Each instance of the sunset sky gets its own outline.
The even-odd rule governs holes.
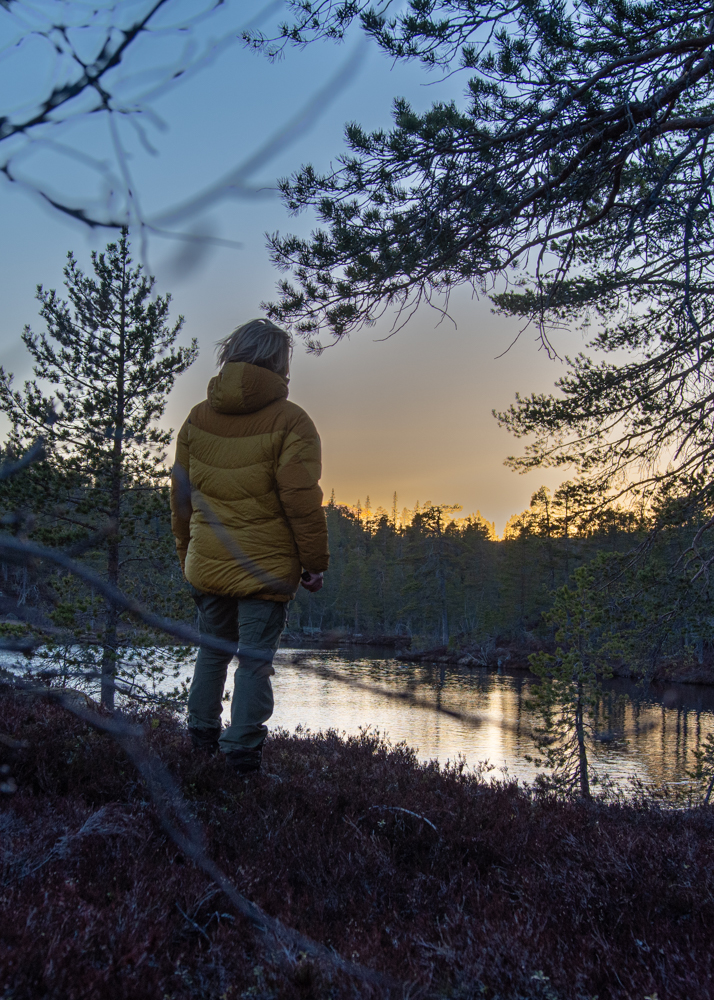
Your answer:
[[[135,234],[135,254],[157,278],[158,290],[172,292],[175,313],[186,316],[184,340],[197,336],[202,354],[191,370],[182,377],[168,402],[166,422],[177,429],[190,406],[199,401],[215,368],[213,343],[241,322],[261,314],[260,302],[273,297],[277,275],[265,249],[264,231],[308,231],[314,219],[289,217],[273,190],[276,180],[308,161],[325,170],[343,149],[343,124],[354,119],[369,128],[387,127],[393,97],[403,95],[419,110],[438,99],[458,98],[466,79],[457,77],[441,83],[416,65],[395,67],[373,46],[356,35],[342,45],[322,44],[289,52],[275,64],[237,44],[228,47],[206,68],[152,103],[166,127],[145,126],[157,155],[147,153],[127,127],[124,137],[143,215],[154,219],[206,189],[240,165],[248,163],[247,182],[262,191],[257,198],[217,200],[200,210],[160,219],[162,228],[238,241],[241,247],[198,246],[151,236],[143,249]],[[297,342],[291,372],[291,398],[309,411],[323,437],[323,489],[350,504],[369,495],[373,505],[389,506],[396,489],[400,509],[416,502],[461,503],[465,515],[477,509],[501,531],[509,516],[527,507],[531,493],[542,483],[553,485],[565,477],[551,472],[520,477],[502,466],[505,456],[523,447],[495,424],[490,410],[507,406],[516,392],[547,391],[563,369],[560,362],[547,359],[528,330],[505,356],[499,358],[518,331],[518,324],[492,316],[489,303],[462,290],[454,295],[450,310],[453,323],[425,307],[391,340],[389,318],[314,358]],[[92,231],[43,206],[30,190],[32,178],[47,178],[55,188],[82,198],[96,183],[95,171],[49,147],[36,147],[20,164],[18,175],[28,182],[25,187],[0,179],[2,330],[0,363],[20,380],[29,374],[28,358],[19,338],[25,322],[41,330],[34,293],[36,283],[59,288],[66,250],[72,249],[86,270],[91,249],[104,247],[112,232]],[[113,160],[107,129],[99,122],[79,120],[63,137],[67,143],[100,160]],[[22,69],[1,67],[0,85],[13,85],[21,103],[45,70],[40,48],[22,53]],[[233,2],[204,26],[204,38],[217,37],[251,10],[279,16],[279,3]],[[580,334],[563,335],[558,348],[572,355],[583,347]]]

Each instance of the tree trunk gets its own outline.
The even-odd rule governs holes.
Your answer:
[[[107,600],[101,672],[101,706],[110,712],[114,711],[115,679],[117,663],[118,628],[119,610],[111,600]],[[118,588],[119,578],[119,548],[120,544],[119,527],[119,520],[121,500],[121,451],[119,448],[119,462],[113,454],[110,486],[111,504],[110,508],[114,529],[108,543],[107,572],[108,583]]]
[[[440,519],[437,530],[436,548],[437,564],[437,580],[439,592],[442,641],[442,645],[448,646],[449,637],[446,583],[444,567],[443,538]]]
[[[114,433],[109,482],[109,512],[114,527],[108,543],[107,575],[109,584],[118,588],[119,574],[120,522],[122,493],[123,447],[125,416],[125,371],[126,301],[127,294],[126,281],[126,261],[128,254],[128,244],[124,241],[124,255],[121,290],[118,363],[116,377],[116,407]],[[101,705],[110,712],[114,711],[115,691],[115,678],[117,666],[118,627],[119,611],[112,601],[107,601],[106,625],[103,643],[101,690]]]
[[[103,640],[103,650],[101,668],[101,706],[109,712],[114,712],[115,696],[115,679],[117,660],[117,628],[119,615],[117,607],[113,602],[107,601],[106,610],[106,622]],[[112,549],[114,549],[118,557],[118,541],[110,543],[109,566],[111,580]],[[114,561],[118,570],[118,558]]]
[[[564,544],[565,554],[565,570],[566,584],[569,579],[569,499],[569,495],[566,490],[565,499],[565,507],[564,530],[565,546]]]
[[[448,616],[447,608],[446,591],[445,577],[442,569],[441,575],[440,586],[442,610],[442,644],[448,647],[449,639]]]
[[[580,789],[582,797],[590,800],[591,796],[589,781],[587,754],[585,742],[582,697],[582,685],[578,684],[578,699],[575,714],[575,724],[578,749],[578,765]]]

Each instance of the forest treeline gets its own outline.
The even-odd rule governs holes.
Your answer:
[[[384,640],[429,654],[437,649],[482,655],[503,645],[515,645],[541,682],[532,698],[543,723],[533,734],[543,761],[563,787],[590,797],[587,751],[603,681],[623,667],[646,678],[666,662],[712,665],[714,630],[708,573],[714,559],[706,539],[714,521],[714,495],[709,477],[696,471],[631,483],[621,473],[592,478],[575,466],[577,477],[552,492],[543,486],[533,494],[529,508],[509,520],[502,540],[479,513],[461,518],[459,505],[425,503],[399,512],[396,494],[390,511],[338,503],[333,495],[325,506],[332,559],[322,592],[312,595],[301,589],[291,606],[286,640]],[[182,576],[171,536],[168,495],[172,434],[159,423],[175,379],[192,364],[198,345],[178,346],[182,320],[169,321],[170,297],[153,294],[154,280],[132,263],[127,231],[92,258],[93,277],[84,273],[69,253],[64,274],[68,300],[39,286],[37,294],[47,332],[24,331],[22,339],[32,359],[34,377],[18,388],[0,367],[0,409],[11,425],[0,456],[0,515],[3,525],[0,644],[46,661],[39,674],[49,683],[100,686],[101,705],[111,713],[116,697],[180,705],[182,690],[166,691],[169,677],[180,680],[183,664],[195,656],[195,646],[168,646],[167,634],[193,644],[197,633],[178,627],[195,621],[195,607]],[[714,739],[697,764],[714,789]]]
[[[554,490],[537,489],[527,510],[511,518],[500,541],[492,525],[478,513],[461,518],[459,505],[427,503],[399,511],[396,494],[390,510],[340,504],[333,495],[326,505],[332,560],[323,591],[313,596],[301,590],[290,608],[288,639],[316,635],[361,639],[391,636],[414,650],[488,648],[511,643],[556,659],[530,663],[550,682],[561,669],[565,684],[576,678],[575,700],[621,662],[644,674],[667,660],[711,660],[714,637],[708,574],[711,563],[706,540],[714,507],[709,479],[698,473],[634,484],[617,477],[593,478],[576,469],[577,477]],[[168,484],[172,436],[159,422],[175,379],[192,364],[198,345],[178,346],[182,320],[169,320],[170,296],[154,295],[154,280],[132,263],[127,230],[102,253],[92,255],[92,276],[83,272],[70,252],[64,274],[67,299],[40,286],[37,293],[46,332],[24,331],[22,339],[33,361],[33,377],[20,387],[0,368],[0,408],[11,426],[0,456],[9,472],[0,476],[0,511],[6,532],[45,547],[45,554],[2,564],[0,611],[25,620],[19,628],[34,632],[34,649],[51,656],[54,670],[102,677],[102,704],[111,711],[115,690],[136,692],[139,679],[148,695],[165,679],[167,655],[147,652],[166,645],[165,634],[144,629],[104,591],[83,581],[66,560],[90,566],[104,582],[156,614],[184,623],[194,620],[195,607],[182,578],[170,531]],[[65,567],[61,568],[49,550],[62,550]]]
[[[517,471],[567,469],[576,481],[536,492],[527,511],[512,518],[501,541],[480,515],[457,519],[454,506],[427,504],[405,514],[327,503],[333,563],[320,595],[299,594],[291,609],[290,630],[303,635],[402,636],[416,649],[521,643],[540,682],[532,696],[540,723],[532,732],[542,761],[558,779],[556,787],[591,798],[588,763],[604,681],[624,662],[645,678],[664,662],[713,664],[714,630],[709,575],[714,568],[712,256],[714,193],[711,5],[632,3],[544,5],[408,0],[404,5],[357,0],[313,4],[287,0],[287,18],[273,38],[255,26],[242,39],[275,59],[286,46],[341,40],[354,21],[390,59],[468,76],[461,98],[418,111],[402,98],[395,102],[393,126],[375,131],[352,121],[346,131],[347,152],[325,171],[309,163],[278,185],[291,214],[305,209],[320,222],[308,238],[276,232],[268,239],[272,260],[284,274],[266,313],[296,333],[311,353],[396,311],[394,331],[425,303],[442,311],[459,285],[489,297],[498,312],[536,330],[541,346],[552,356],[551,330],[585,334],[584,341],[569,339],[553,392],[521,395],[494,416],[525,447],[506,462]],[[162,422],[167,396],[197,355],[196,343],[178,344],[182,320],[169,321],[170,296],[154,294],[154,280],[131,261],[127,228],[84,272],[70,253],[65,271],[66,296],[37,287],[45,333],[23,332],[34,376],[18,389],[0,367],[0,409],[10,426],[0,477],[3,612],[5,637],[20,635],[14,671],[24,670],[23,654],[48,657],[47,684],[100,682],[102,708],[111,713],[117,696],[154,696],[179,652],[164,648],[169,623],[151,633],[126,613],[125,593],[165,617],[187,622],[195,613],[172,548],[166,499],[170,433]],[[64,104],[105,78],[135,39],[145,47],[152,32],[130,30],[89,65],[77,56],[80,75],[69,87],[61,80],[27,119],[5,129],[11,145],[37,128],[60,127]],[[618,960],[617,986],[603,985],[600,947],[595,978],[583,983],[588,995],[655,995],[660,983],[634,981]],[[708,802],[714,789],[714,736],[695,755]],[[126,217],[144,237],[147,231],[132,186]],[[527,983],[550,981],[551,967],[540,965]],[[78,220],[97,221],[79,201],[69,213]],[[644,875],[650,899],[661,897],[656,878]],[[514,951],[510,906],[504,955]],[[52,26],[62,45],[76,32]]]
[[[457,650],[471,645],[520,643],[551,638],[555,627],[547,620],[557,594],[564,591],[590,608],[592,642],[607,638],[612,655],[630,655],[651,665],[665,657],[692,655],[701,660],[710,645],[711,618],[702,614],[701,601],[706,601],[708,589],[682,588],[676,568],[697,529],[698,523],[679,524],[652,534],[653,515],[644,507],[624,509],[614,504],[583,510],[579,483],[566,482],[553,492],[543,486],[533,494],[529,508],[509,519],[502,538],[480,513],[458,517],[459,507],[427,503],[397,512],[396,494],[391,511],[338,503],[333,495],[326,506],[331,550],[331,566],[319,595],[300,593],[291,607],[289,626],[292,632],[344,633],[353,637],[403,636],[414,649],[444,646]]]
[[[452,650],[481,646],[548,644],[556,629],[548,619],[557,597],[564,592],[590,615],[589,641],[616,657],[630,656],[645,668],[673,656],[707,657],[714,621],[707,611],[708,585],[682,588],[677,568],[700,522],[678,524],[652,533],[652,515],[645,508],[583,507],[578,485],[567,481],[554,491],[542,486],[533,494],[528,509],[508,519],[502,538],[479,512],[461,517],[459,505],[418,504],[398,511],[396,497],[390,509],[340,503],[333,494],[325,506],[332,559],[322,592],[309,594],[301,589],[289,609],[288,636],[367,639],[387,637],[412,650],[446,647]],[[194,608],[175,556],[170,529],[167,485],[156,480],[135,483],[136,493],[142,497],[125,529],[120,554],[124,590],[155,612],[178,620],[193,621]],[[101,565],[101,537],[94,547],[77,515],[89,501],[73,476],[66,479],[64,492],[47,462],[41,462],[10,483],[0,484],[0,505],[6,521],[13,517],[16,530],[44,545],[65,547],[79,544],[77,557],[90,565]],[[72,574],[58,569],[37,578],[27,566],[17,567],[4,563],[0,569],[5,587],[25,604],[42,606],[57,628],[88,642],[99,643],[103,625],[103,601]],[[123,615],[120,645],[136,643],[137,631]],[[55,503],[46,506],[43,494],[49,488]]]
[[[348,505],[335,502],[334,493],[326,507],[332,563],[322,591],[316,596],[300,593],[291,610],[290,627],[296,630],[344,631],[362,636],[401,635],[411,640],[412,648],[441,645],[455,647],[473,643],[517,641],[543,628],[543,614],[550,607],[554,590],[566,584],[575,570],[601,552],[623,552],[631,548],[645,529],[633,512],[608,509],[585,524],[572,508],[572,484],[565,484],[553,494],[544,486],[533,494],[530,508],[510,518],[500,541],[493,525],[478,513],[456,518],[459,507],[427,503],[397,513],[396,493],[391,510]]]

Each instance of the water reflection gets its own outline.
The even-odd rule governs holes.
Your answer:
[[[484,760],[522,779],[531,780],[538,772],[524,757],[534,752],[530,729],[535,720],[525,705],[534,677],[524,672],[495,674],[488,671],[426,664],[406,664],[386,657],[320,650],[280,650],[276,658],[276,675],[273,680],[277,706],[271,724],[293,730],[299,725],[314,731],[330,728],[351,734],[368,725],[388,735],[393,743],[403,740],[416,749],[419,760],[455,760],[462,755],[471,767]],[[608,684],[595,718],[597,737],[590,754],[593,770],[624,784],[632,774],[649,784],[685,781],[694,761],[692,752],[714,728],[714,689],[705,686],[677,685],[644,691],[636,684],[618,679]]]
[[[390,658],[388,650],[367,649],[347,651],[280,649],[277,655],[274,685],[276,709],[270,725],[294,731],[297,726],[316,731],[331,728],[353,735],[366,725],[388,735],[392,742],[406,741],[423,761],[435,759],[442,763],[463,756],[471,767],[485,761],[523,780],[531,780],[538,773],[525,756],[535,752],[530,730],[536,720],[526,708],[529,690],[536,681],[528,672],[513,671],[496,674],[487,670],[425,664],[408,664]],[[714,686],[676,684],[644,690],[634,682],[615,680],[609,682],[594,719],[597,738],[589,751],[592,769],[624,785],[633,774],[647,784],[684,783],[695,762],[693,753],[714,730]],[[153,660],[181,673],[159,685],[170,690],[181,676],[189,680],[193,664],[176,665],[169,648],[151,651]],[[22,669],[42,669],[46,662],[40,658],[24,664]],[[145,662],[147,650],[136,650],[136,660]],[[7,653],[0,657],[0,666],[11,663]],[[228,720],[229,702],[224,702],[224,719]]]

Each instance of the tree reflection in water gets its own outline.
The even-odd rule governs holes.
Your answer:
[[[314,731],[331,728],[353,734],[368,725],[388,735],[392,742],[404,741],[418,749],[419,759],[445,761],[465,757],[469,766],[488,760],[500,777],[502,768],[522,780],[532,780],[538,772],[524,757],[534,752],[531,735],[532,715],[525,706],[530,686],[537,681],[525,671],[495,672],[451,666],[404,663],[371,651],[281,650],[276,658],[275,694],[277,707],[270,725],[293,730],[298,726]],[[595,735],[591,752],[592,769],[600,777],[606,775],[624,787],[632,775],[648,785],[685,781],[695,762],[693,755],[709,732],[714,733],[714,687],[675,684],[644,689],[636,682],[618,679],[609,682],[593,719]]]

